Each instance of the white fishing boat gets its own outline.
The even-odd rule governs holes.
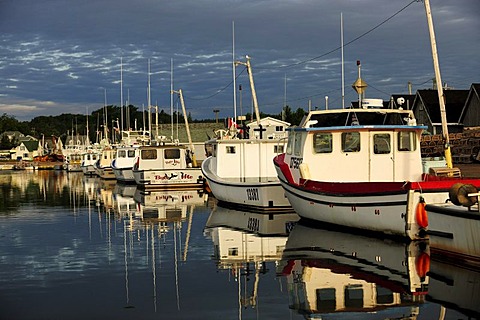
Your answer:
[[[273,118],[260,119],[249,58],[247,57],[246,65],[250,78],[250,82],[257,123],[251,123],[249,138],[245,139],[238,138],[238,131],[235,125],[229,126],[228,131],[221,136],[206,143],[212,154],[202,162],[202,171],[215,198],[224,203],[261,210],[293,210],[284,194],[272,163],[273,156],[283,152],[286,144],[286,134],[285,129],[290,124]]]
[[[116,154],[115,159],[112,160],[111,166],[114,173],[115,177],[118,181],[125,182],[136,182],[133,173],[133,166],[135,162],[136,158],[139,154],[139,145],[135,145],[133,146],[121,146],[116,149]]]
[[[83,150],[77,150],[79,151],[68,153],[65,157],[65,162],[66,170],[69,172],[82,172],[82,160]]]
[[[345,233],[324,229],[317,229],[297,224],[290,234],[283,253],[282,259],[277,268],[277,273],[287,277],[290,308],[310,318],[329,318],[334,315],[338,318],[351,318],[354,312],[371,313],[377,318],[417,319],[429,287],[429,279],[428,275],[430,258],[427,241],[397,242],[386,239],[366,237],[352,233]]]
[[[480,266],[480,210],[478,202],[479,193],[474,186],[460,184],[451,189],[457,192],[451,192],[450,201],[446,203],[432,204],[427,204],[425,207],[429,223],[427,232],[429,236],[432,254],[437,254],[447,260],[469,264],[478,267]]]
[[[139,148],[139,154],[133,167],[133,173],[135,181],[139,186],[147,187],[168,188],[203,188],[204,184],[204,180],[200,168],[193,167],[189,150],[185,145],[165,145],[156,146],[143,146]]]
[[[427,174],[423,172],[420,143],[421,134],[425,127],[417,125],[412,110],[384,108],[381,103],[368,107],[359,102],[360,107],[311,111],[302,121],[300,127],[291,129],[286,153],[275,157],[274,161],[281,183],[294,210],[303,218],[320,222],[361,229],[414,239],[425,238],[428,224],[424,204],[443,203],[449,198],[449,189],[457,182],[470,183],[480,187],[480,180],[470,180],[459,177],[459,170],[454,168],[442,168]],[[356,83],[360,82],[364,84],[359,72],[359,78]]]
[[[111,164],[116,155],[116,150],[112,146],[108,145],[108,146],[104,147],[99,155],[99,159],[95,162],[94,167],[96,173],[100,178],[105,179],[116,179]]]
[[[88,148],[82,155],[82,161],[80,166],[82,171],[85,175],[96,175],[95,167],[94,166],[100,156],[100,151],[92,148]]]

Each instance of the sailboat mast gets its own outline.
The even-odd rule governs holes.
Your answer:
[[[120,126],[120,131],[123,132],[123,122],[124,124],[123,111],[123,58],[121,58],[120,75],[120,111],[121,115],[120,120],[121,121]]]
[[[237,115],[236,96],[236,89],[237,91],[236,84],[236,72],[235,53],[235,32],[234,21],[232,21],[232,65],[233,71],[232,69],[233,75],[233,96],[234,116],[234,120],[236,123]]]
[[[430,6],[429,0],[424,0],[425,9],[426,13],[429,31],[434,69],[435,73],[435,77],[437,85],[437,90],[439,102],[441,119],[442,127],[442,133],[445,144],[444,148],[445,156],[446,163],[448,168],[453,168],[452,157],[450,147],[447,121],[446,112],[445,101],[445,97],[443,91],[437,51],[433,21]]]
[[[343,11],[341,14],[341,60],[341,67],[342,79],[341,83],[342,101],[342,109],[346,108],[345,107],[345,90],[344,77],[345,79],[344,70],[344,40],[343,21]]]

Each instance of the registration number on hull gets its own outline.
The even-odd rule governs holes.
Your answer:
[[[250,201],[259,201],[259,192],[257,188],[247,188],[246,191],[247,199]]]

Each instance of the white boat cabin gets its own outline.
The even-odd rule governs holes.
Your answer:
[[[285,160],[291,167],[294,180],[298,182],[302,178],[318,181],[353,182],[379,182],[420,181],[423,171],[420,146],[420,138],[424,126],[417,126],[413,119],[413,114],[410,110],[390,109],[339,109],[341,110],[313,111],[303,120],[300,128],[290,128]]]
[[[139,155],[134,166],[134,170],[142,171],[145,170],[152,170],[179,169],[192,167],[192,161],[188,150],[185,146],[167,145],[163,145],[161,146],[144,146],[140,147]]]
[[[246,179],[254,179],[263,181],[278,180],[276,172],[273,163],[273,158],[277,155],[285,151],[286,140],[282,140],[238,139],[232,139],[230,140],[218,140],[212,146],[213,148],[211,162],[212,160],[211,168],[216,168],[216,175],[223,178]]]

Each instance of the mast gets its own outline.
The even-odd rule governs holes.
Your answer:
[[[343,11],[341,14],[341,61],[342,59],[341,66],[342,80],[341,84],[342,94],[342,109],[346,108],[345,107],[345,90],[344,77],[345,79],[344,72],[344,44],[343,17]]]
[[[242,65],[246,66],[248,75],[249,75],[249,79],[251,90],[253,104],[254,106],[257,123],[258,126],[260,121],[260,116],[259,111],[257,98],[255,88],[253,77],[253,75],[250,62],[250,58],[247,54],[246,59],[246,63],[238,61],[234,63],[237,65]]]
[[[174,81],[173,74],[173,57],[171,60],[171,86],[170,90],[171,94],[170,99],[171,119],[171,139],[173,142],[174,132],[174,128],[173,109],[173,96],[174,92],[173,87],[173,79]]]
[[[124,121],[123,112],[123,59],[121,56],[120,81],[120,110],[121,114],[120,121],[120,132],[123,132],[123,125]]]
[[[151,111],[151,95],[150,72],[150,59],[148,59],[148,90],[147,88],[148,105],[147,110],[148,108],[148,129],[150,136],[150,138],[152,141],[151,137],[152,131],[151,124],[152,126]]]
[[[190,132],[188,120],[183,96],[182,89],[177,90],[179,91],[173,91],[173,92],[178,94],[179,96],[182,108],[182,112],[183,112],[186,130],[190,148],[190,152],[192,153],[192,163],[194,167],[198,167],[197,166],[196,160],[194,152],[194,148]]]
[[[234,122],[236,122],[237,117],[236,94],[236,71],[235,52],[235,34],[234,21],[232,21],[232,58],[233,86],[233,96],[234,116]]]
[[[435,73],[435,77],[437,85],[437,90],[440,108],[441,121],[442,125],[442,133],[445,144],[444,149],[446,163],[448,168],[453,168],[452,157],[450,147],[448,130],[446,112],[445,101],[445,97],[443,92],[442,83],[439,65],[438,56],[435,37],[434,29],[429,0],[424,0],[426,14],[430,37],[431,46],[433,62],[434,69]]]

